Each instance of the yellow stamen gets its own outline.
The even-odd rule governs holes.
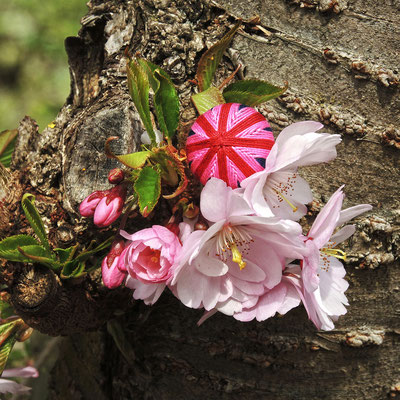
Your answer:
[[[322,248],[320,251],[325,254],[329,256],[332,256],[342,260],[346,261],[346,253],[343,251],[339,249],[333,248]]]
[[[235,243],[230,243],[229,247],[232,253],[232,261],[238,264],[240,269],[240,270],[244,269],[246,265],[246,262],[242,260],[242,255],[237,246]]]
[[[298,209],[298,207],[294,206],[281,192],[276,189],[273,190],[279,195],[277,196],[279,196],[285,201],[286,201],[289,206],[293,209],[293,212],[296,212]]]

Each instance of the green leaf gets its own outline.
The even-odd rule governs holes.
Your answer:
[[[175,134],[179,121],[179,98],[176,90],[168,74],[162,69],[149,61],[139,58],[138,63],[142,66],[144,71],[146,72],[152,89],[154,93],[154,103],[157,119],[160,129],[166,137],[172,139]]]
[[[0,161],[5,167],[9,167],[11,160],[12,155],[15,145],[18,132],[15,128],[14,130],[7,130],[0,132]]]
[[[79,262],[75,260],[72,261],[67,263],[66,263],[63,268],[60,276],[64,279],[72,278],[76,278],[81,276],[85,274],[86,273],[85,268],[85,262]]]
[[[172,84],[171,78],[169,76],[167,72],[158,66],[154,64],[149,61],[142,58],[138,58],[137,61],[142,67],[148,76],[149,82],[154,93],[155,93],[158,88],[160,83],[158,79],[154,76],[154,73],[157,69],[161,75],[168,80]]]
[[[48,241],[47,236],[43,222],[34,204],[35,196],[29,193],[25,193],[22,198],[21,204],[26,217],[31,226],[38,237],[43,246],[48,250],[50,250],[49,242]]]
[[[72,258],[75,253],[78,246],[79,245],[75,245],[68,248],[67,249],[55,248],[54,251],[57,255],[60,263],[63,264],[67,262],[72,260]]]
[[[139,207],[141,214],[146,217],[154,208],[157,203],[160,196],[161,190],[161,177],[159,172],[151,167],[144,167],[141,171],[134,185],[134,189],[138,197]]]
[[[199,114],[203,114],[204,113],[213,107],[225,103],[225,100],[220,90],[213,86],[212,86],[204,91],[196,94],[192,96],[192,100]]]
[[[154,147],[156,144],[156,140],[151,119],[149,101],[149,93],[150,87],[148,78],[146,73],[143,69],[141,65],[134,60],[129,60],[127,71],[128,79],[128,85],[131,96],[134,103],[153,145]]]
[[[142,167],[150,156],[152,155],[151,151],[139,151],[141,152],[137,152],[123,155],[116,156],[116,157],[120,162],[129,167],[134,169]]]
[[[30,236],[26,235],[15,235],[17,236],[12,236],[5,239],[0,242],[0,257],[5,259],[9,261],[26,262],[34,262],[31,258],[21,253],[20,248],[23,252],[36,257],[43,257],[47,259],[52,257],[52,253],[39,244],[36,239]]]
[[[177,92],[172,82],[161,73],[161,69],[157,69],[154,73],[155,78],[159,81],[159,87],[154,96],[154,103],[157,119],[161,130],[167,138],[171,139],[174,137],[179,121],[179,100]]]
[[[54,255],[42,246],[36,245],[32,245],[30,246],[18,247],[18,251],[24,259],[19,261],[26,262],[37,263],[45,265],[54,270],[57,270],[61,267],[58,261],[54,259]],[[13,260],[16,261],[18,260]]]
[[[213,79],[216,69],[221,61],[223,54],[229,45],[235,34],[239,28],[242,22],[238,22],[224,37],[205,52],[200,59],[196,75],[200,91],[203,91],[209,88]]]
[[[248,80],[243,80],[235,82],[226,87],[223,93],[225,100],[230,103],[238,103],[250,106],[254,106],[277,97],[286,91],[288,86],[280,87],[275,86],[265,81],[252,79]]]
[[[32,236],[24,235],[14,235],[16,236],[11,236],[0,241],[0,258],[2,253],[17,251],[19,246],[21,247],[29,245],[39,245],[38,241],[34,238]]]
[[[13,321],[4,324],[0,326],[0,376],[3,372],[6,364],[12,349],[16,341],[16,338],[18,333],[18,329],[21,324],[21,319]]]

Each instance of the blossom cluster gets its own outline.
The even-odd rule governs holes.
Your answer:
[[[200,213],[195,219],[186,218],[166,226],[156,225],[130,234],[124,230],[120,231],[102,265],[103,283],[111,289],[123,284],[133,290],[133,297],[151,305],[155,303],[166,287],[187,307],[206,310],[199,323],[219,311],[240,321],[264,321],[277,313],[284,314],[302,303],[310,319],[318,329],[331,330],[338,317],[346,313],[347,298],[344,293],[348,287],[345,268],[339,260],[347,256],[336,246],[354,234],[355,225],[344,225],[355,217],[371,209],[371,205],[360,205],[342,210],[344,195],[342,186],[336,190],[317,216],[310,230],[306,233],[298,222],[307,212],[307,206],[314,198],[307,182],[299,175],[298,168],[330,161],[336,157],[336,146],[341,140],[339,135],[317,132],[323,127],[319,122],[307,121],[289,125],[279,134],[266,159],[265,167],[242,180],[239,187],[233,188],[217,176],[211,177],[201,190],[199,203]],[[103,227],[120,216],[126,192],[120,189],[113,189],[105,194],[93,194],[82,203],[81,214],[96,215],[98,209],[103,210],[97,224]],[[107,196],[122,199],[115,207],[106,208]]]

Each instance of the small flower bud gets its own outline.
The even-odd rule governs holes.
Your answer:
[[[124,174],[125,175],[123,170],[119,168],[115,168],[111,170],[110,171],[108,175],[108,180],[110,184],[118,184],[122,182],[124,178]]]
[[[96,208],[100,201],[100,200],[106,196],[108,191],[95,191],[86,198],[84,199],[80,205],[80,214],[85,217],[90,217],[94,215],[95,211]]]
[[[106,197],[102,198],[98,204],[94,212],[94,224],[100,227],[105,227],[109,225],[115,221],[121,215],[123,208],[126,196],[127,189],[125,185],[118,185],[108,191]]]
[[[102,277],[104,285],[109,288],[115,288],[120,286],[126,275],[126,272],[121,271],[118,267],[119,262],[121,257],[124,253],[125,246],[125,242],[121,239],[113,242],[110,252],[107,255],[103,260],[102,265]]]

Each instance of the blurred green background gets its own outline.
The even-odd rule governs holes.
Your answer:
[[[68,36],[76,36],[80,28],[80,18],[86,14],[87,9],[85,0],[68,0],[64,1],[46,0],[2,0],[0,4],[0,131],[17,128],[20,120],[27,114],[37,121],[41,130],[54,119],[69,94],[69,87],[70,83],[67,57],[64,47],[64,39]]]

